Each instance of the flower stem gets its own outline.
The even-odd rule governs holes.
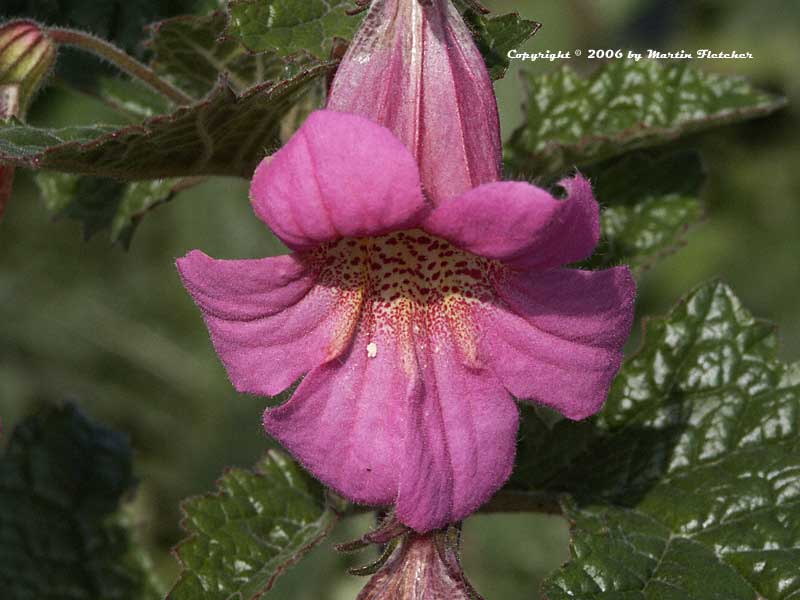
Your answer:
[[[139,79],[157,92],[178,105],[188,105],[193,103],[193,99],[171,84],[160,77],[151,69],[112,44],[88,33],[76,30],[61,28],[51,28],[47,32],[51,39],[60,44],[72,46],[88,51],[113,64],[130,75]]]

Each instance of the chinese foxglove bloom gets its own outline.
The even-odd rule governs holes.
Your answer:
[[[422,183],[428,197],[435,202],[456,196],[482,184],[500,180],[502,151],[498,114],[492,83],[483,59],[458,11],[449,0],[373,0],[369,12],[343,59],[335,77],[327,105],[329,109],[362,115],[390,129],[411,151],[420,166]]]
[[[421,533],[467,517],[500,488],[512,470],[518,421],[514,396],[548,405],[572,419],[581,419],[599,410],[621,361],[621,348],[631,328],[634,284],[626,267],[594,272],[561,268],[589,256],[599,239],[599,213],[588,182],[579,175],[561,182],[569,196],[563,201],[525,182],[487,183],[433,206],[422,194],[419,169],[413,156],[390,131],[360,116],[323,110],[313,114],[286,145],[256,170],[250,196],[256,213],[294,253],[260,260],[215,260],[196,250],[177,262],[184,283],[203,313],[216,349],[238,391],[274,396],[305,375],[289,402],[264,412],[264,427],[320,480],[354,502],[395,506],[398,520]]]

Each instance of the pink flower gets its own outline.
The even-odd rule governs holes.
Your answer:
[[[601,408],[621,359],[621,349],[631,326],[635,287],[626,267],[594,272],[561,268],[589,256],[600,237],[598,207],[587,181],[578,176],[560,182],[569,194],[564,202],[525,182],[488,183],[432,207],[423,195],[416,160],[389,130],[359,116],[328,111],[314,112],[287,145],[257,168],[250,191],[255,212],[294,253],[260,260],[215,260],[196,250],[177,262],[183,281],[204,315],[213,343],[238,391],[272,397],[306,375],[288,402],[264,413],[264,427],[319,479],[353,502],[396,506],[397,519],[421,533],[467,517],[493,495],[510,475],[514,459],[518,412],[512,396],[549,405],[573,420],[585,418]]]
[[[375,0],[359,31],[343,59],[335,77],[327,107],[333,110],[359,114],[389,128],[411,151],[420,166],[422,183],[427,195],[435,202],[456,196],[482,184],[500,180],[502,151],[497,107],[491,80],[482,57],[460,15],[449,0]]]

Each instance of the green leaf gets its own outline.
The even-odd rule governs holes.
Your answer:
[[[129,562],[128,533],[119,525],[117,512],[120,502],[133,486],[131,451],[126,438],[122,435],[90,421],[71,405],[48,409],[22,423],[14,432],[0,461],[0,587],[3,597],[18,600],[125,600],[139,598],[146,592],[144,578]]]
[[[360,25],[361,18],[349,16],[345,13],[355,7],[352,0],[232,0],[229,4],[230,19],[228,33],[231,37],[240,39],[245,46],[254,52],[273,51],[283,56],[293,56],[306,52],[322,60],[329,60],[334,38],[351,39]]]
[[[699,154],[691,151],[658,157],[637,153],[627,155],[611,164],[606,163],[588,172],[598,201],[603,208],[601,216],[601,241],[594,255],[584,266],[591,268],[602,268],[619,264],[628,264],[637,275],[679,247],[688,228],[700,220],[703,212],[698,195],[706,175]]]
[[[696,289],[665,318],[648,322],[642,349],[623,366],[604,409],[593,424],[560,422],[550,427],[531,410],[526,415],[520,459],[524,472],[515,476],[514,487],[566,495],[563,510],[573,524],[572,560],[543,586],[548,600],[575,599],[747,599],[794,600],[800,593],[800,386],[800,364],[786,365],[775,358],[776,338],[773,326],[753,319],[726,285],[712,282]]]
[[[101,78],[98,83],[98,94],[105,103],[125,116],[132,122],[136,122],[162,114],[168,113],[173,108],[170,102],[159,94],[135,80],[112,78]]]
[[[150,37],[146,46],[155,53],[151,65],[158,73],[194,96],[201,97],[210,92],[216,85],[221,75],[225,75],[234,89],[240,92],[268,80],[284,76],[286,65],[275,53],[252,54],[238,40],[223,37],[227,19],[223,12],[215,12],[207,16],[182,16],[150,25]]]
[[[688,134],[718,126],[768,114],[785,105],[785,100],[757,90],[742,78],[703,72],[685,61],[665,64],[649,60],[618,60],[609,62],[585,80],[567,66],[542,76],[524,75],[527,92],[525,123],[513,134],[507,149],[507,160],[511,167],[532,176],[554,176],[574,166],[583,166],[619,155],[630,150],[666,143]]]
[[[256,466],[255,472],[239,469],[229,469],[218,483],[219,493],[188,500],[183,507],[185,513],[184,528],[193,535],[176,548],[176,553],[184,570],[168,598],[174,600],[203,598],[207,600],[235,598],[245,600],[257,598],[272,587],[276,579],[329,533],[337,519],[337,514],[326,505],[325,493],[321,485],[280,452],[270,451]]]
[[[112,179],[80,176],[61,173],[44,172],[36,174],[35,179],[43,196],[48,211],[56,218],[69,218],[83,222],[84,239],[90,239],[95,233],[109,228],[112,243],[121,243],[125,249],[129,247],[134,232],[145,213],[171,200],[177,192],[192,184],[179,179],[154,180],[124,183]]]
[[[492,17],[488,17],[467,9],[463,7],[462,11],[465,21],[472,30],[476,44],[483,56],[490,74],[493,80],[503,79],[510,65],[509,51],[519,48],[541,28],[541,24],[535,21],[521,18],[518,13],[514,12]]]
[[[330,59],[334,38],[350,41],[361,24],[364,16],[348,16],[345,12],[356,7],[351,0],[232,0],[229,5],[230,18],[227,34],[232,38],[238,39],[253,52],[273,51],[285,56],[292,56],[306,52],[323,60]],[[492,78],[499,79],[504,76],[509,66],[508,51],[518,47],[535,34],[541,26],[538,22],[521,18],[516,12],[488,18],[471,10],[463,1],[456,1],[457,5],[475,38],[476,44],[483,55]]]
[[[25,167],[131,180],[210,175],[229,175],[250,177],[256,165],[269,151],[280,144],[282,120],[314,85],[317,79],[330,71],[330,65],[319,65],[305,70],[290,80],[256,86],[240,96],[227,85],[218,86],[205,101],[178,110],[171,114],[148,119],[139,125],[117,129],[106,126],[71,128],[55,130],[29,127],[17,122],[0,127],[0,163],[6,162]]]

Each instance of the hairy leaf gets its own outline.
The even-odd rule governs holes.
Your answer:
[[[151,118],[139,125],[118,129],[105,126],[70,128],[54,130],[30,127],[17,122],[0,127],[0,161],[26,167],[130,180],[152,179],[204,175],[231,175],[249,177],[260,160],[280,142],[282,120],[308,90],[313,88],[316,79],[329,72],[330,65],[319,65],[306,70],[289,80],[256,86],[240,96],[227,85],[218,86],[207,99],[192,106],[180,108],[172,114]]]
[[[182,16],[150,25],[150,38],[146,46],[155,53],[151,65],[157,72],[194,96],[201,97],[210,92],[223,74],[235,90],[242,92],[251,87],[286,75],[287,65],[274,53],[252,54],[238,40],[223,37],[227,19],[223,12],[215,12],[207,16]]]
[[[135,123],[145,119],[170,112],[172,105],[165,98],[138,81],[118,78],[101,78],[98,83],[98,95],[102,101],[125,116],[130,121]]]
[[[168,598],[174,600],[203,598],[208,600],[236,598],[242,600],[256,599],[272,587],[278,577],[328,534],[336,521],[336,513],[327,506],[323,488],[285,455],[271,450],[256,467],[255,472],[231,468],[219,481],[217,494],[191,499],[184,504],[184,527],[192,536],[177,547],[176,552],[184,570]]]
[[[618,60],[609,62],[585,80],[568,67],[540,76],[526,75],[527,100],[524,107],[526,118],[524,124],[513,134],[507,150],[507,160],[513,168],[530,175],[552,176],[574,166],[582,166],[613,157],[633,149],[666,143],[687,134],[721,125],[768,114],[783,106],[785,100],[754,89],[745,79],[700,71],[687,61],[665,64],[649,60]]]
[[[496,80],[504,78],[510,64],[507,52],[519,48],[541,28],[541,24],[535,21],[521,18],[518,13],[514,12],[492,17],[484,16],[465,8],[462,11],[466,22],[472,31],[477,45],[483,56],[492,79]]]
[[[240,39],[252,52],[273,51],[285,56],[292,56],[306,52],[322,60],[329,59],[334,38],[351,39],[362,19],[345,14],[355,6],[351,0],[232,0],[229,4],[230,23],[228,33],[231,37]]]
[[[132,600],[146,593],[144,579],[129,563],[128,534],[115,520],[119,503],[133,486],[131,450],[125,437],[90,421],[70,405],[51,409],[22,423],[14,432],[0,461],[0,587],[3,597],[16,600]]]
[[[330,59],[334,37],[349,41],[360,26],[363,16],[348,16],[345,12],[356,7],[351,0],[232,0],[229,5],[230,16],[228,35],[241,40],[244,45],[254,51],[274,51],[288,57],[305,52],[324,60]],[[535,34],[541,25],[534,21],[523,19],[515,12],[493,17],[488,17],[472,11],[465,2],[457,0],[457,4],[473,34],[493,79],[501,79],[509,67],[508,51],[518,47]]]
[[[68,218],[82,222],[85,240],[104,229],[109,229],[112,243],[121,243],[123,247],[128,248],[135,230],[144,215],[158,206],[171,200],[177,192],[194,182],[177,179],[154,180],[125,183],[111,179],[82,176],[60,173],[43,172],[36,175],[36,180],[48,210],[55,218]]]
[[[602,238],[595,254],[585,266],[592,268],[603,268],[618,264],[627,264],[637,273],[641,273],[659,259],[675,250],[680,244],[687,229],[700,220],[703,212],[698,195],[705,177],[701,158],[696,152],[683,152],[660,157],[652,157],[643,153],[630,154],[611,164],[605,163],[589,173],[598,201],[603,208],[601,218]]]
[[[800,595],[800,466],[800,364],[784,365],[775,358],[776,337],[773,326],[754,320],[727,286],[712,282],[695,290],[665,318],[648,322],[642,349],[626,362],[613,387],[607,405],[594,424],[561,421],[550,428],[530,410],[523,425],[522,472],[515,475],[514,487],[565,493],[564,511],[573,524],[572,561],[549,579],[544,588],[547,599],[748,599],[792,600]]]

